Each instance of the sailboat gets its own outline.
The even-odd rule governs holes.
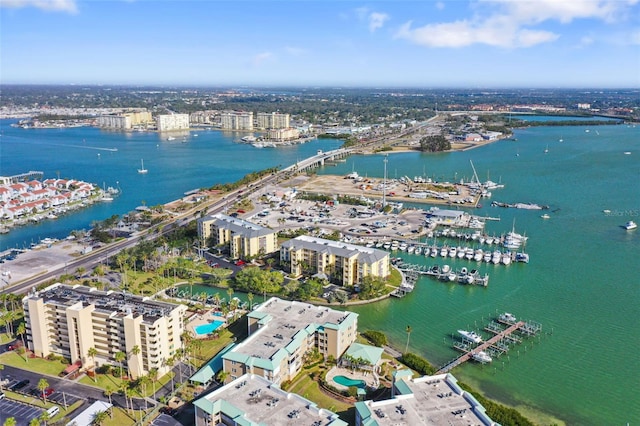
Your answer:
[[[545,154],[549,152],[548,145],[547,145],[544,151]]]
[[[141,158],[141,167],[142,168],[138,169],[138,173],[142,174],[146,174],[148,171],[148,170],[144,168],[143,158],[142,160]]]

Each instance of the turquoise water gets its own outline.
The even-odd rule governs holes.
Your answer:
[[[461,328],[474,329],[498,312],[513,312],[518,318],[535,320],[543,324],[545,333],[489,366],[465,365],[452,371],[463,381],[471,382],[490,396],[514,405],[525,405],[550,413],[570,424],[594,425],[635,423],[640,417],[640,399],[632,396],[637,389],[640,372],[636,358],[640,350],[640,290],[640,232],[621,229],[625,221],[640,217],[640,127],[621,126],[581,127],[537,127],[516,132],[517,141],[502,141],[471,151],[438,154],[400,153],[388,155],[388,177],[422,175],[451,180],[472,177],[469,159],[473,162],[481,180],[501,181],[506,188],[494,190],[492,199],[505,202],[531,202],[550,205],[548,221],[539,217],[544,212],[490,207],[490,200],[483,200],[484,206],[473,213],[501,218],[500,222],[488,222],[487,233],[499,235],[512,229],[514,218],[516,231],[525,232],[529,238],[526,248],[531,257],[531,263],[493,266],[479,265],[479,271],[491,274],[488,288],[444,284],[426,277],[419,280],[413,293],[402,299],[391,299],[371,305],[349,308],[359,314],[359,330],[374,329],[384,331],[396,347],[403,349],[407,339],[406,326],[411,324],[410,350],[423,355],[438,367],[458,355],[451,347],[451,335]],[[383,176],[383,156],[355,156],[336,167],[326,168],[323,173],[347,174],[355,169],[360,175]],[[403,254],[410,262],[428,265],[449,263],[453,267],[476,267],[475,263],[428,258]]]
[[[213,322],[206,324],[201,325],[194,327],[194,329],[197,335],[202,336],[200,335],[205,335],[211,333],[216,330],[225,323],[221,321],[213,321]]]
[[[362,380],[358,380],[349,378],[345,376],[339,375],[333,378],[334,381],[339,384],[345,386],[349,387],[354,386],[364,389],[366,387],[366,383]]]
[[[359,313],[360,330],[375,329],[384,331],[395,346],[402,349],[406,343],[405,325],[411,325],[410,348],[440,367],[457,354],[450,346],[451,335],[461,328],[472,329],[497,312],[510,311],[520,318],[541,321],[545,331],[539,338],[489,366],[466,365],[453,371],[456,376],[475,385],[489,396],[514,405],[526,405],[552,414],[570,424],[598,425],[636,423],[640,416],[640,398],[635,398],[640,372],[635,355],[639,353],[640,305],[640,230],[628,232],[620,228],[627,220],[640,220],[640,127],[616,126],[538,127],[516,131],[517,141],[501,141],[471,151],[435,154],[395,153],[388,156],[388,177],[424,175],[442,180],[471,179],[471,159],[481,180],[501,181],[507,187],[493,191],[492,201],[548,203],[551,219],[541,220],[539,211],[493,208],[487,199],[475,213],[502,218],[500,222],[488,222],[487,232],[498,235],[511,229],[514,218],[516,230],[530,236],[526,251],[532,256],[529,265],[479,266],[480,273],[488,272],[491,277],[488,289],[447,284],[422,278],[414,292],[407,297],[349,309]],[[66,236],[70,230],[90,227],[91,221],[126,212],[146,201],[147,206],[167,202],[194,188],[236,180],[252,170],[293,163],[320,150],[340,146],[340,141],[321,141],[280,149],[259,149],[233,142],[235,136],[201,131],[187,143],[167,142],[155,134],[119,134],[90,129],[23,130],[7,127],[8,121],[0,119],[0,175],[7,175],[32,170],[43,170],[46,177],[70,177],[115,186],[117,180],[124,193],[111,203],[103,203],[74,214],[0,236],[0,248],[28,245],[31,239]],[[361,175],[383,176],[383,156],[353,156],[337,166],[326,166],[320,173],[346,174],[356,169]],[[222,298],[229,298],[224,290],[194,285],[193,293],[219,292]],[[430,265],[444,261],[404,254],[410,261]],[[471,266],[470,262],[446,259],[451,266]],[[142,157],[149,175],[136,173]],[[118,152],[98,151],[93,147],[118,147]],[[86,147],[59,146],[86,143]],[[256,295],[254,303],[262,302],[262,296]]]

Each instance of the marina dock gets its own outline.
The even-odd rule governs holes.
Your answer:
[[[456,282],[460,284],[487,286],[489,281],[489,274],[480,275],[478,271],[474,269],[470,270],[466,268],[456,271],[450,269],[448,265],[441,267],[437,266],[427,267],[424,265],[417,265],[401,262],[396,262],[396,267],[405,274],[424,275],[433,277],[441,281],[452,282]]]
[[[472,359],[484,364],[492,361],[492,357],[498,357],[506,353],[510,350],[511,346],[522,343],[524,338],[537,335],[542,329],[542,325],[533,321],[512,321],[502,317],[509,314],[504,314],[496,320],[491,321],[484,329],[484,330],[494,335],[489,339],[476,344],[470,340],[465,338],[454,343],[453,348],[464,353],[439,369],[435,374],[442,374],[446,373],[465,362]]]

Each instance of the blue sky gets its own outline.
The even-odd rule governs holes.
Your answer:
[[[640,0],[496,0],[402,1],[298,0],[294,1],[148,0],[0,0],[0,82],[4,84],[22,83],[43,84],[107,84],[247,86],[435,87],[640,87]]]

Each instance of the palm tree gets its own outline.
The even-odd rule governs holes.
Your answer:
[[[223,370],[220,370],[217,375],[216,378],[216,380],[220,383],[224,384],[226,380],[229,376],[229,373]]]
[[[92,357],[93,367],[94,382],[97,382],[97,379],[95,358],[97,354],[97,349],[94,347],[90,347],[87,352],[87,354],[91,359]]]
[[[409,342],[410,336],[412,329],[413,328],[409,325],[407,325],[406,330],[405,330],[407,334],[407,340],[405,349],[405,353],[409,352],[408,351]]]
[[[127,383],[123,381],[123,382],[120,383],[120,389],[119,387],[120,392],[124,395],[125,399],[125,403],[127,411],[129,408],[129,406],[127,397],[128,385]]]
[[[120,351],[115,354],[115,359],[117,363],[118,361],[120,368],[120,377],[122,381],[123,379],[123,362],[126,358],[126,353]]]
[[[105,422],[107,419],[107,412],[105,411],[98,411],[93,414],[93,418],[91,424],[91,425],[102,426]]]
[[[13,417],[9,417],[4,421],[3,426],[17,426],[17,422],[15,418]]]
[[[41,393],[43,400],[45,403],[46,405],[46,397],[45,390],[49,387],[49,383],[48,382],[45,378],[42,378],[38,381],[37,388]]]
[[[48,420],[50,420],[50,416],[48,412],[47,411],[43,411],[39,418],[40,421],[44,422],[45,426],[47,425]]]
[[[152,383],[153,389],[153,397],[155,400],[156,389],[155,385],[157,380],[158,380],[158,373],[159,373],[157,368],[153,368],[149,370],[148,376]]]
[[[24,339],[24,335],[26,332],[26,326],[24,322],[21,322],[18,326],[16,333],[17,335],[21,336],[22,344],[23,342],[23,348],[24,346],[26,350],[26,347]]]
[[[175,357],[171,357],[163,361],[163,363],[170,368],[168,375],[169,373],[171,376],[171,388],[172,390],[171,392],[173,395],[174,391],[174,380],[173,367],[175,364]]]
[[[1,378],[0,379],[0,392],[3,388],[3,385],[2,387],[3,382]],[[0,370],[1,372],[4,368],[4,365],[2,364],[0,364]]]
[[[138,363],[138,359],[137,356],[140,354],[141,350],[139,346],[135,344],[131,350],[131,355],[136,357],[135,360],[136,360],[136,364],[135,362],[137,368],[139,367]]]
[[[125,390],[125,399],[129,398],[131,410],[132,412],[134,411],[134,407],[133,400],[134,389],[127,387]]]
[[[252,308],[252,304],[254,297],[253,293],[249,292],[247,295],[247,298],[249,302],[249,309],[251,312]]]
[[[40,426],[40,422],[38,418],[34,418],[29,422],[29,426]]]
[[[104,393],[109,399],[110,406],[111,404],[112,406],[112,395],[114,392],[114,390],[110,387],[112,386],[106,386]],[[110,410],[110,417],[113,418],[113,410]]]
[[[139,378],[138,383],[140,388],[139,389],[140,393],[141,393],[145,403],[145,412],[148,408],[147,403],[146,392],[148,383],[149,384],[150,380],[148,376],[144,375]]]

